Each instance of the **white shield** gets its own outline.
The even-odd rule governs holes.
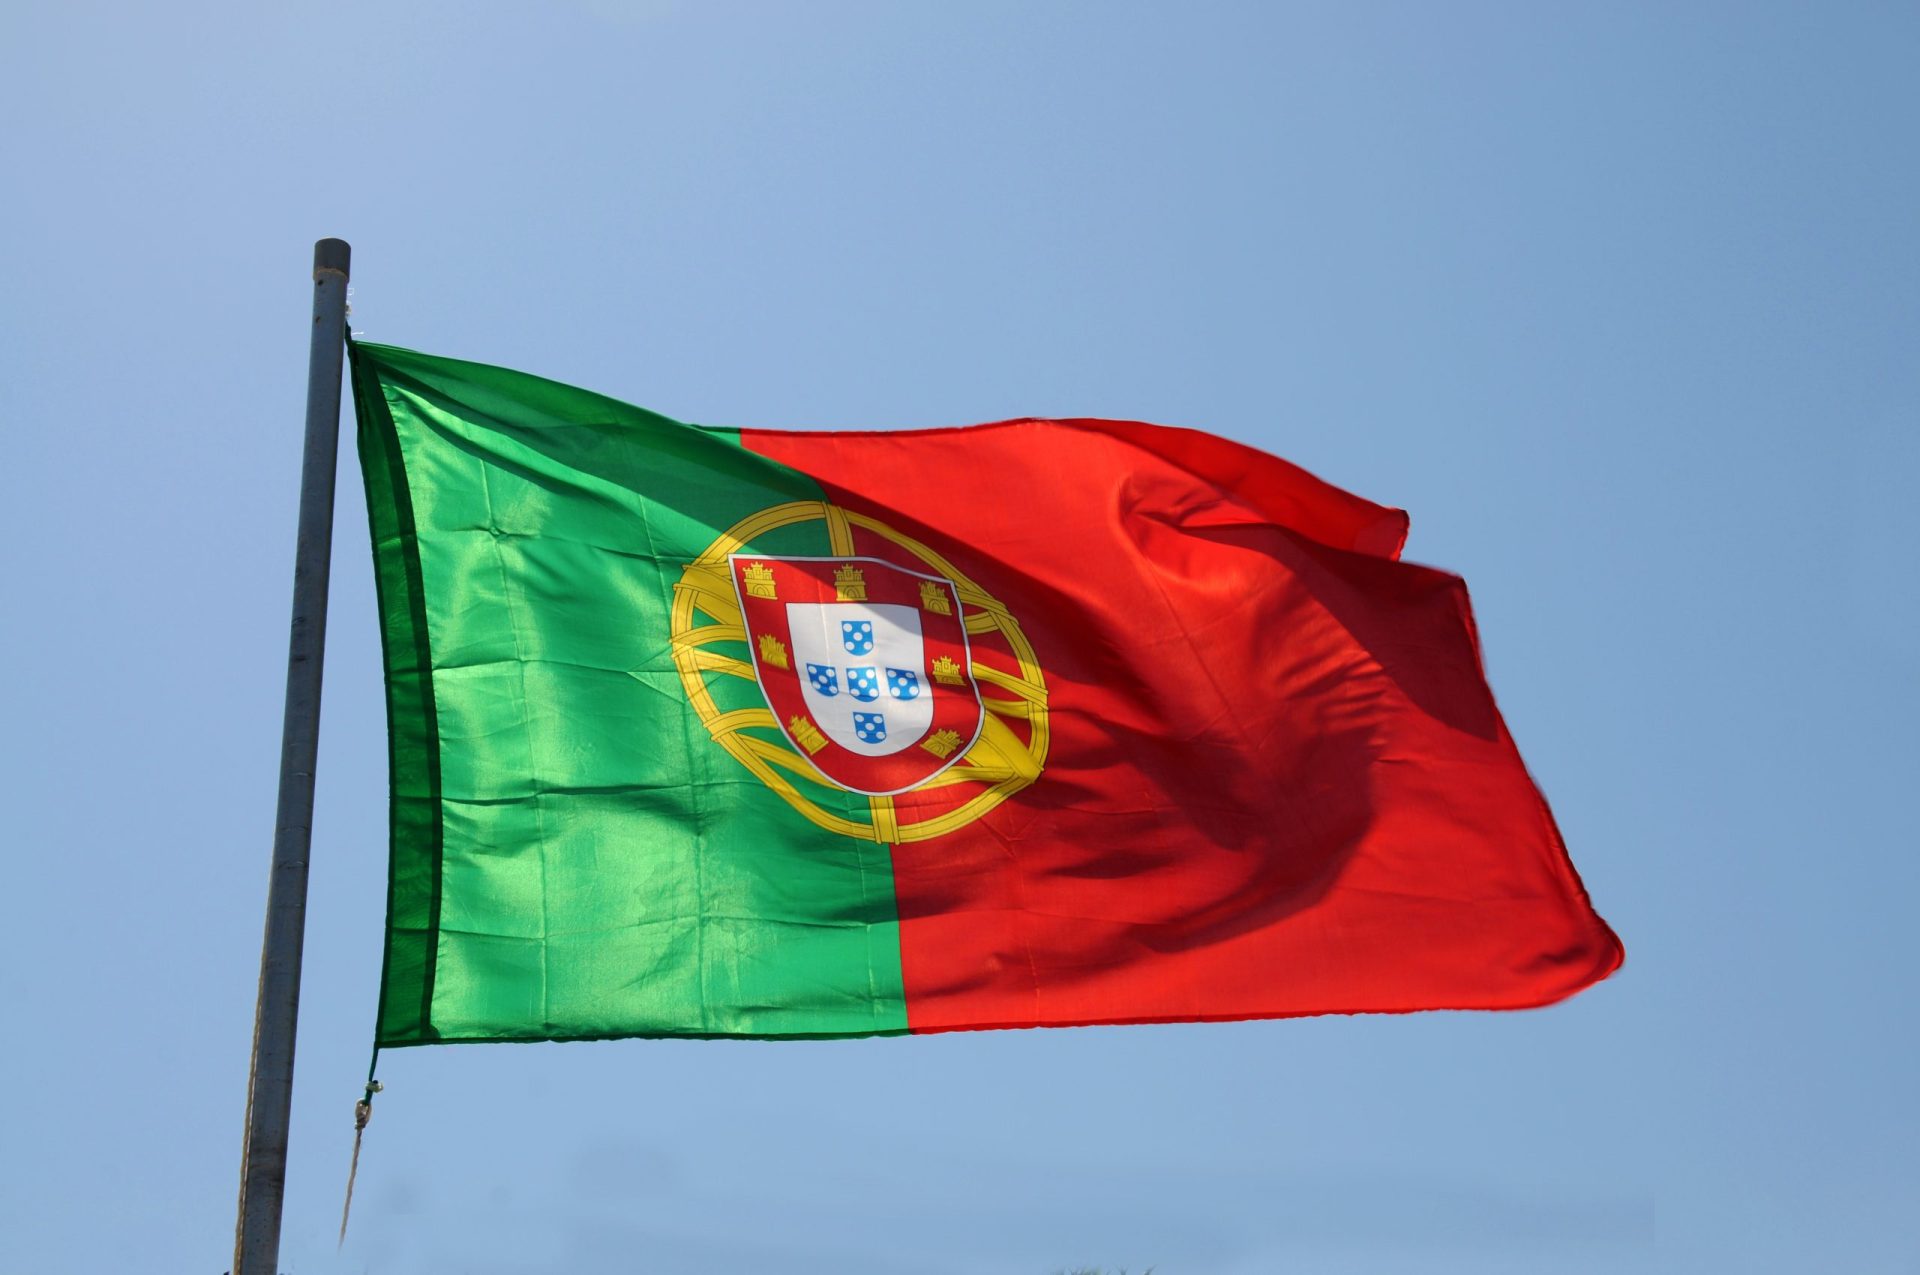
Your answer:
[[[908,605],[851,603],[790,603],[785,607],[793,646],[794,672],[799,675],[805,705],[816,724],[830,739],[850,751],[863,756],[887,756],[917,743],[930,727],[934,708],[932,689],[918,672],[926,668],[920,614]]]

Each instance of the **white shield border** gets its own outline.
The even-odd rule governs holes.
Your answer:
[[[895,796],[916,790],[961,761],[978,740],[984,728],[987,713],[971,661],[970,636],[966,629],[964,607],[957,583],[945,577],[910,569],[882,559],[858,555],[797,555],[741,552],[728,554],[729,572],[741,612],[755,681],[778,729],[796,754],[828,786],[865,796]],[[950,589],[958,611],[955,618],[960,625],[966,673],[978,711],[974,733],[939,766],[908,787],[879,791],[854,788],[823,773],[806,750],[794,740],[785,721],[773,707],[762,678],[755,636],[746,621],[747,609],[735,563],[739,559],[782,562],[869,563],[906,575],[943,584]],[[919,740],[907,747],[919,746]]]

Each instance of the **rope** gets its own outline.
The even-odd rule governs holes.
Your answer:
[[[337,1247],[343,1246],[348,1226],[354,1186],[364,1131],[370,1120],[374,1095],[383,1089],[383,1084],[370,1078],[367,1083],[364,1096],[355,1103],[354,1114],[355,1133],[349,1175],[347,1183]]]

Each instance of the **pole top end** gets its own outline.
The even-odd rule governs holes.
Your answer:
[[[314,249],[314,270],[316,274],[322,271],[334,272],[344,277],[349,274],[351,248],[346,241],[335,238],[325,238],[316,242]]]

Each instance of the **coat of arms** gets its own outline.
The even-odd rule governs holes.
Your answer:
[[[979,735],[984,714],[970,659],[964,611],[954,582],[868,557],[782,557],[735,553],[728,558],[758,680],[785,736],[824,778],[846,790],[876,796],[902,793],[917,787],[958,761]]]
[[[673,591],[672,656],[688,701],[719,747],[812,824],[841,835],[895,845],[926,841],[966,827],[1040,778],[1050,740],[1047,682],[1033,646],[1009,608],[937,550],[864,512],[823,501],[796,500],[755,511],[718,535],[684,570]],[[826,545],[831,556],[782,553],[766,541],[792,540],[797,530]]]

